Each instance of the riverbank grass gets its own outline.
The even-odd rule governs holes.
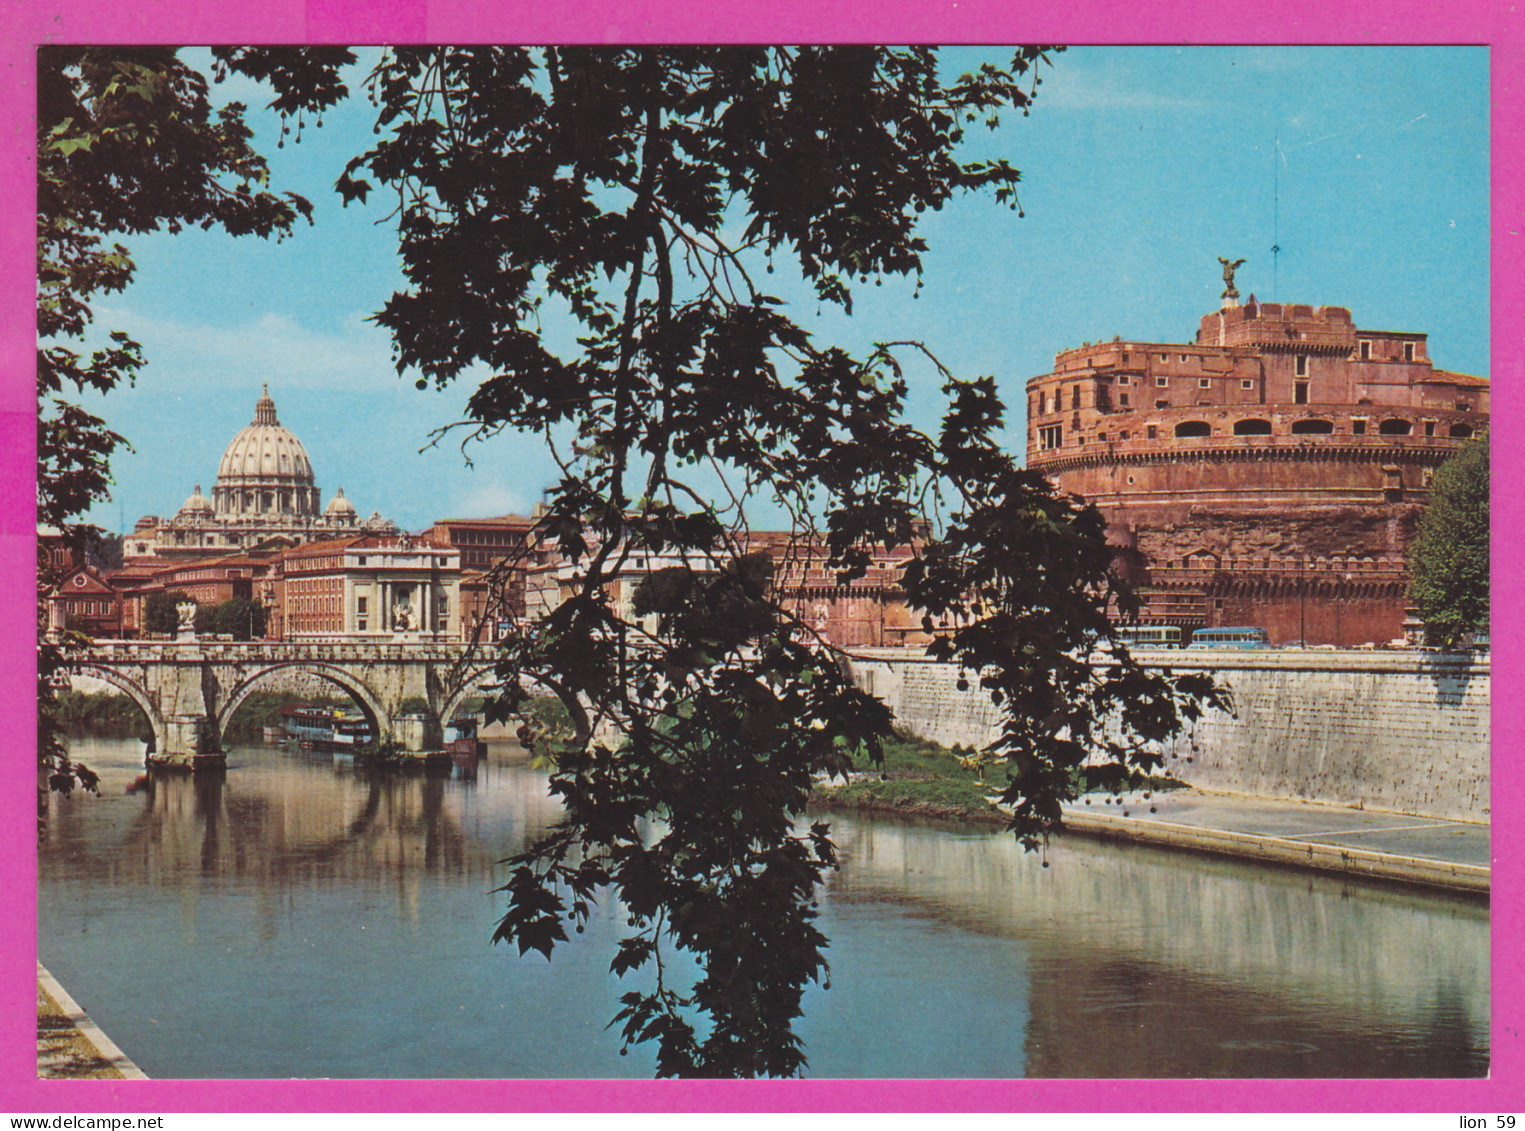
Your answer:
[[[1004,765],[971,748],[959,746],[951,748],[903,733],[885,744],[883,764],[857,766],[847,781],[840,778],[819,782],[811,797],[812,804],[826,809],[889,812],[981,823],[1005,823],[1006,815],[993,801],[1008,783]],[[1127,791],[1164,792],[1187,787],[1185,783],[1162,775],[1147,776],[1134,772],[1127,784]],[[1090,781],[1083,769],[1076,779],[1076,796],[1103,795],[1109,800],[1120,794],[1110,786]]]
[[[832,809],[900,810],[957,818],[1004,819],[988,798],[1002,790],[1005,776],[999,765],[985,762],[976,751],[961,747],[950,748],[903,733],[885,744],[883,763],[859,765],[845,782],[841,777],[818,783],[811,802]]]

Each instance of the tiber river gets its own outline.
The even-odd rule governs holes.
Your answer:
[[[606,972],[622,920],[608,906],[551,961],[488,943],[501,906],[499,862],[555,819],[557,809],[516,747],[493,748],[472,777],[367,779],[333,756],[251,746],[231,752],[225,779],[169,777],[127,793],[142,769],[138,742],[78,741],[74,755],[102,773],[102,796],[52,800],[41,857],[38,956],[117,1044],[151,1077],[650,1077],[652,1058],[641,1048],[622,1058],[608,1022],[626,985]],[[1489,921],[1485,906],[1321,877],[1071,838],[1050,849],[1048,870],[1007,837],[833,816],[845,863],[821,896],[831,987],[810,989],[801,1026],[812,1077],[1407,1077],[1484,1075],[1489,1063]]]

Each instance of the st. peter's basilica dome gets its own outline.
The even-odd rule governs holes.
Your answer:
[[[146,515],[123,544],[127,558],[179,558],[254,549],[284,543],[289,545],[362,533],[395,533],[395,524],[377,514],[361,525],[355,505],[339,490],[326,509],[322,505],[312,466],[302,442],[278,421],[275,406],[266,386],[256,403],[254,421],[235,435],[223,453],[210,501],[198,488],[168,522]]]
[[[219,517],[232,518],[260,515],[317,515],[321,513],[319,494],[308,455],[299,439],[277,421],[275,406],[266,386],[256,405],[254,421],[235,435],[222,456],[213,493],[214,507]]]

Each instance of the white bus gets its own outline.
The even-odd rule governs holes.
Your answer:
[[[1182,629],[1174,625],[1119,625],[1114,627],[1117,637],[1129,647],[1148,648],[1180,648],[1182,644]]]

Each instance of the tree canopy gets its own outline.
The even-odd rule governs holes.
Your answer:
[[[1490,515],[1491,493],[1488,438],[1469,441],[1437,470],[1431,485],[1429,501],[1408,556],[1412,581],[1409,595],[1418,603],[1425,624],[1427,644],[1455,648],[1467,634],[1488,634],[1490,619]]]
[[[498,938],[550,954],[601,898],[616,897],[630,926],[611,967],[646,979],[623,997],[616,1020],[626,1044],[654,1041],[660,1075],[790,1075],[805,1064],[793,1027],[805,985],[825,975],[814,893],[836,856],[826,824],[801,824],[813,781],[874,761],[893,721],[883,704],[854,685],[834,652],[791,613],[781,579],[748,564],[748,506],[763,499],[790,515],[797,552],[821,554],[843,584],[863,575],[875,551],[911,547],[903,588],[938,633],[931,654],[960,664],[1004,712],[993,754],[1006,764],[1014,832],[1033,847],[1056,825],[1082,760],[1101,759],[1100,780],[1160,766],[1159,742],[1221,698],[1206,678],[1145,672],[1114,639],[1105,610],[1134,601],[1112,574],[1102,518],[1019,466],[996,439],[1006,413],[993,377],[951,374],[922,342],[886,341],[860,356],[811,336],[767,287],[775,266],[799,272],[820,301],[852,310],[853,287],[887,276],[921,276],[920,218],[965,192],[983,192],[1015,210],[1019,172],[1005,160],[962,159],[965,131],[1029,107],[1050,52],[1020,47],[1006,64],[947,79],[934,50],[918,48],[465,48],[391,50],[368,80],[380,137],[338,180],[345,200],[392,194],[406,284],[376,316],[393,334],[399,370],[440,387],[476,367],[486,372],[468,402],[471,432],[541,431],[562,468],[538,531],[570,564],[568,598],[523,622],[498,647],[506,711],[519,708],[525,685],[552,689],[568,707],[578,734],[556,751],[551,786],[566,808],[557,830],[513,861]],[[908,383],[929,374],[948,405],[940,428],[925,432],[906,419]],[[613,595],[641,562],[662,564],[631,610]],[[541,318],[575,319],[575,345],[552,345]]]
[[[393,336],[398,368],[426,388],[485,373],[468,401],[467,433],[542,432],[561,470],[536,534],[561,557],[564,601],[529,611],[496,647],[504,714],[523,710],[528,687],[549,688],[567,708],[575,734],[550,752],[565,816],[552,833],[511,862],[497,938],[550,955],[601,899],[616,899],[629,925],[611,967],[638,980],[615,1016],[625,1045],[653,1042],[660,1075],[792,1075],[805,1065],[795,1027],[805,986],[826,976],[815,892],[836,858],[827,825],[804,818],[813,782],[876,761],[893,721],[789,601],[801,558],[821,560],[843,585],[863,576],[877,553],[908,550],[902,585],[933,637],[930,654],[958,664],[1003,713],[990,755],[1004,764],[1014,833],[1039,847],[1088,762],[1092,782],[1161,766],[1160,742],[1223,698],[1205,677],[1144,671],[1115,639],[1106,610],[1137,605],[1115,574],[1101,516],[1019,466],[998,441],[1006,413],[993,376],[950,373],[925,342],[886,340],[857,355],[806,330],[767,282],[777,268],[849,313],[857,285],[922,272],[921,217],[972,191],[1017,211],[1018,170],[1005,160],[964,157],[967,132],[1029,107],[1051,53],[1035,46],[956,78],[943,75],[936,51],[922,48],[424,48],[388,50],[367,81],[379,135],[336,184],[346,202],[385,192],[394,207],[405,282],[375,317]],[[238,105],[212,112],[203,79],[167,49],[57,49],[40,62],[40,505],[64,522],[104,495],[117,435],[58,394],[131,382],[142,351],[122,334],[87,355],[74,347],[90,323],[90,296],[125,286],[133,263],[111,234],[198,225],[279,238],[308,210],[306,201],[269,192]],[[270,83],[276,111],[298,118],[343,96],[338,49],[218,49],[216,64]],[[791,517],[783,568],[757,558],[747,521],[759,500]],[[918,428],[906,414],[912,381],[935,383],[947,406],[938,428]],[[569,345],[544,331],[551,318],[578,327]]]

